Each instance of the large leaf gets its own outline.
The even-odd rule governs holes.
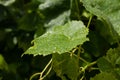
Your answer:
[[[43,35],[37,38],[32,42],[34,42],[34,46],[30,47],[24,54],[42,55],[47,55],[53,53],[59,53],[59,54],[67,52],[71,50],[71,49],[76,47],[77,45],[82,44],[89,39],[85,37],[87,36],[86,35],[88,34],[88,27],[87,29],[81,21],[73,21],[71,22],[66,23],[64,26],[61,26],[55,27],[47,32]]]
[[[120,0],[82,0],[83,4],[88,11],[89,11],[93,14],[99,16],[97,17],[101,17],[107,21],[107,22],[110,21],[110,24],[111,22],[114,28],[120,36],[120,21],[119,23],[120,19]]]
[[[73,80],[77,80],[77,78],[79,74],[79,60],[74,56],[70,56],[70,54],[68,53],[64,53],[66,54],[60,54],[62,55],[57,54],[53,54],[52,60],[53,59],[52,65],[54,70],[59,77],[61,77],[62,80],[69,80],[67,79]]]

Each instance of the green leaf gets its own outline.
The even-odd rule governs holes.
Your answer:
[[[55,27],[47,32],[43,35],[35,39],[34,39],[33,43],[34,41],[34,46],[30,47],[24,54],[42,55],[47,55],[53,53],[57,53],[61,54],[69,51],[73,48],[74,48],[78,45],[82,45],[85,41],[88,41],[88,37],[87,39],[86,36],[88,33],[88,27],[87,29],[81,21],[73,21],[71,22],[66,23],[64,26],[61,26]]]
[[[115,75],[117,79],[120,79],[120,73],[119,75],[120,69],[120,61],[119,63],[120,55],[120,49],[119,51],[120,47],[117,48],[111,49],[108,50],[108,51],[106,55],[107,56],[102,57],[98,59],[98,63],[97,63],[100,70],[104,72],[110,72],[114,74],[114,77]]]
[[[93,14],[99,17],[104,19],[107,23],[109,26],[114,26],[112,27],[116,30],[114,31],[118,31],[117,32],[120,36],[120,21],[119,23],[120,19],[120,14],[119,16],[120,12],[120,8],[119,10],[120,6],[120,0],[112,0],[114,1],[110,0],[82,0],[83,4],[88,11]]]
[[[95,24],[96,32],[100,34],[108,43],[113,44],[117,42],[119,37],[117,33],[113,28],[111,25],[108,24],[112,24],[103,19],[99,19],[95,21]]]
[[[113,74],[111,73],[102,72],[102,73],[97,74],[96,76],[90,79],[91,80],[117,80]]]
[[[116,64],[120,65],[119,63],[120,53],[119,47],[120,48],[119,46],[118,48],[110,49],[109,49],[107,53],[106,58],[110,63],[111,61],[111,63],[115,68]]]
[[[60,26],[64,24],[69,20],[70,16],[70,0],[46,0],[40,4],[39,7],[40,11],[44,14],[45,17],[44,22],[44,26],[48,29],[55,26]]]
[[[56,17],[51,20],[47,23],[46,22],[45,27],[50,27],[57,26],[61,26],[62,25],[69,20],[70,13],[69,9],[68,11],[65,11]]]
[[[3,70],[8,70],[8,65],[5,60],[3,56],[0,54],[0,69]]]
[[[113,68],[112,64],[105,59],[105,58],[102,57],[98,59],[97,62],[99,69],[104,72],[109,72],[114,69]]]
[[[53,54],[52,58],[53,60],[52,65],[54,70],[57,74],[60,78],[61,77],[62,80],[67,80],[68,79],[73,80],[77,80],[77,78],[79,74],[79,63],[78,59],[74,56],[70,56],[70,54],[69,53],[65,53],[63,54],[59,55],[61,54]]]

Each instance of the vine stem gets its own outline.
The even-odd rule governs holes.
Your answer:
[[[92,15],[91,15],[88,22],[87,27],[88,29],[89,27],[92,19]]]
[[[88,62],[84,59],[74,54],[73,53],[74,56],[80,58],[78,59],[86,63],[86,64],[90,63]]]
[[[91,70],[99,70],[99,68],[92,67]]]
[[[97,63],[97,61],[93,61],[95,62],[90,63],[83,67],[79,67],[83,70],[80,71],[81,74],[83,72],[84,73],[83,75],[80,79],[80,80],[84,80],[82,79],[86,76],[84,75],[85,73],[85,70],[91,67]]]
[[[41,78],[43,79],[49,74],[52,69],[52,66],[51,66],[46,74],[47,75],[45,75]]]
[[[36,76],[41,74],[41,72],[40,72],[33,74],[30,78],[29,80],[31,80]]]
[[[93,61],[95,62],[90,63],[83,68],[82,71],[84,71],[89,68],[96,64],[97,62],[98,61]]]
[[[45,72],[47,68],[48,68],[52,61],[52,58],[48,63],[43,70],[40,75],[39,80],[44,80],[42,79],[46,77],[45,76],[47,76],[50,71],[52,68],[49,69],[47,73],[46,75],[45,73],[44,77],[43,77],[42,77],[44,72]]]
[[[46,74],[43,76],[44,73],[51,63],[52,61],[52,59],[51,59],[42,71],[43,72],[39,72],[32,75],[29,80],[32,80],[35,76],[40,75],[39,80],[43,80],[50,72],[52,69],[52,67],[50,67]]]

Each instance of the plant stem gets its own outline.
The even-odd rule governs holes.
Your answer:
[[[79,59],[87,64],[90,63],[88,62],[84,59],[74,54],[73,55],[75,56],[79,58]]]
[[[42,77],[43,79],[49,74],[52,69],[52,66],[51,66],[46,74]]]
[[[51,66],[50,69],[48,71],[44,76],[43,76],[43,74],[46,70],[48,68],[52,61],[52,58],[45,67],[42,72],[39,72],[32,75],[29,80],[32,80],[35,76],[40,75],[40,77],[39,80],[43,80],[49,74],[52,68]],[[42,77],[43,76],[43,77]]]
[[[96,68],[92,67],[91,70],[99,70],[99,68]]]
[[[43,74],[49,66],[51,64],[52,60],[52,58],[45,67],[41,73],[40,76],[39,80],[42,80],[43,79],[42,75],[43,77]],[[48,71],[49,72],[51,69],[48,70]],[[46,76],[46,75],[45,74],[45,76]]]
[[[89,27],[92,19],[92,15],[91,15],[88,22],[87,27],[88,29]]]
[[[39,72],[34,74],[30,77],[30,79],[28,80],[32,80],[35,76],[40,75],[41,75],[41,72]]]
[[[89,68],[96,64],[97,62],[98,61],[93,61],[95,62],[90,63],[83,68],[83,72],[84,71]]]

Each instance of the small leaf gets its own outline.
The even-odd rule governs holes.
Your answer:
[[[69,53],[65,53],[60,55],[58,54],[53,54],[52,60],[53,59],[52,65],[55,72],[56,72],[58,76],[62,78],[62,80],[66,80],[64,79],[68,80],[67,79],[73,80],[77,80],[77,78],[79,74],[79,63],[78,59],[74,56],[70,56],[70,54]]]
[[[109,49],[107,53],[106,58],[110,63],[111,61],[111,63],[115,68],[115,65],[119,63],[120,54],[120,50],[119,49],[120,47],[112,49]],[[119,64],[119,65],[120,65],[120,64]]]
[[[85,41],[88,41],[88,37],[87,39],[86,36],[88,33],[88,27],[87,29],[81,21],[73,21],[68,23],[67,23],[63,26],[61,26],[55,27],[47,32],[43,35],[35,39],[34,39],[33,43],[34,41],[34,46],[30,47],[24,54],[42,55],[47,55],[53,53],[57,53],[61,54],[69,51],[74,48],[78,45],[82,45]]]
[[[100,73],[94,77],[89,80],[117,80],[113,74],[111,73],[101,72],[103,73]]]

